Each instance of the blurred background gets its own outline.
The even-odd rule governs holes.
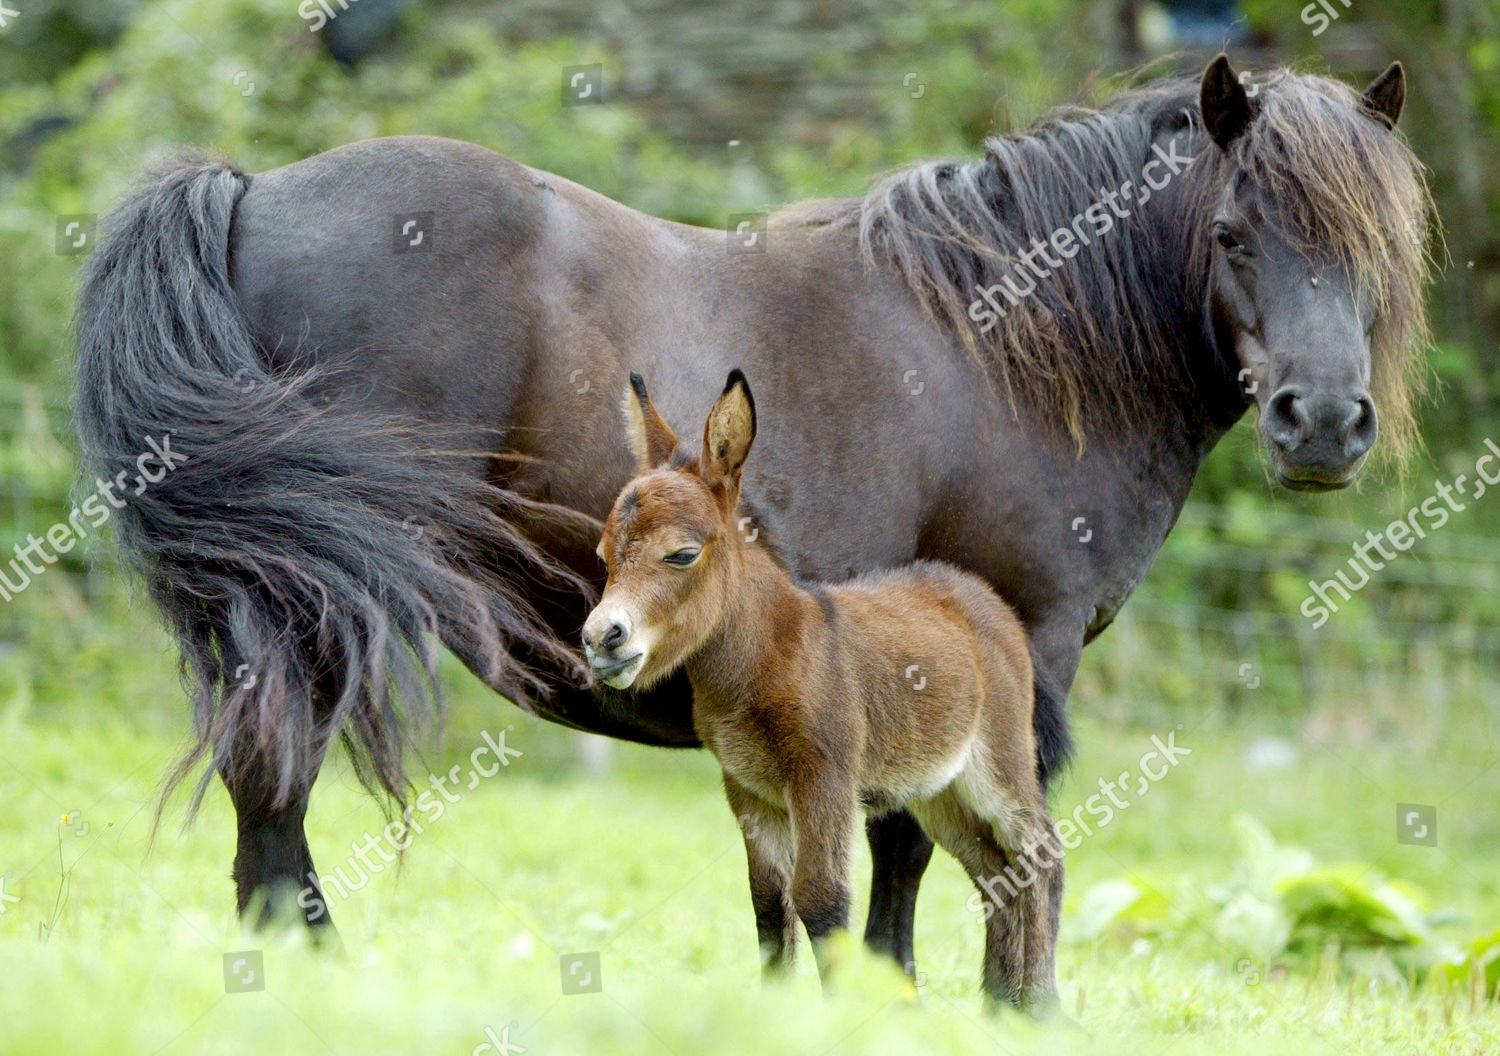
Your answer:
[[[1406,770],[1450,779],[1421,802],[1475,792],[1492,805],[1500,634],[1500,496],[1475,502],[1388,567],[1319,629],[1298,611],[1311,579],[1331,579],[1362,539],[1473,465],[1500,419],[1500,9],[1494,0],[1195,0],[1159,4],[1118,0],[847,0],[648,0],[212,0],[8,0],[0,37],[0,553],[65,517],[76,473],[68,416],[71,313],[77,270],[91,248],[91,226],[154,160],[184,146],[220,151],[251,172],[269,169],[358,138],[421,132],[471,140],[665,218],[707,226],[803,197],[860,194],[881,171],[923,158],[977,155],[984,136],[1022,128],[1056,103],[1100,101],[1126,82],[1197,69],[1223,45],[1242,71],[1288,63],[1364,85],[1394,57],[1406,64],[1410,90],[1402,127],[1429,168],[1446,242],[1432,290],[1434,396],[1423,411],[1426,450],[1405,482],[1371,477],[1353,492],[1303,497],[1273,488],[1247,418],[1214,454],[1159,562],[1112,629],[1088,650],[1072,701],[1090,744],[1108,740],[1112,729],[1182,727],[1226,738],[1241,763],[1222,776],[1237,787],[1280,786],[1284,817],[1297,817],[1297,775],[1321,747],[1338,746],[1320,788],[1336,796],[1338,772],[1399,755]],[[169,648],[144,600],[133,600],[105,545],[75,549],[0,612],[0,721],[41,730],[114,723],[176,742],[188,723]],[[528,750],[562,776],[611,767],[612,751],[552,728],[527,727]],[[475,728],[504,707],[455,668],[456,728]],[[1453,839],[1500,844],[1493,809],[1475,809],[1447,824]],[[597,67],[598,100],[563,106],[564,68]],[[651,752],[628,765],[670,769],[681,757]],[[1380,792],[1377,829],[1387,841],[1392,800]],[[1435,879],[1450,867],[1434,858],[1410,867]],[[1493,880],[1464,897],[1493,898]]]

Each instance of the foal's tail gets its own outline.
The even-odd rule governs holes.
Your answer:
[[[231,216],[250,179],[224,162],[197,161],[171,166],[113,215],[83,278],[77,317],[76,425],[87,470],[111,496],[118,549],[140,574],[181,647],[184,675],[194,701],[196,744],[173,773],[170,788],[206,758],[213,764],[196,787],[195,808],[214,769],[233,785],[253,780],[271,807],[283,807],[310,787],[333,736],[343,737],[363,781],[403,802],[408,787],[402,761],[415,724],[442,711],[437,672],[439,640],[455,650],[488,684],[520,703],[546,694],[554,679],[582,677],[581,662],[527,604],[515,583],[588,593],[589,586],[545,558],[514,523],[557,512],[482,482],[457,458],[435,454],[436,436],[410,422],[372,417],[311,396],[310,385],[329,376],[314,369],[274,373],[258,351],[229,280]]]
[[[1033,727],[1037,745],[1038,760],[1037,764],[1038,776],[1044,791],[1049,787],[1049,783],[1068,762],[1073,752],[1073,740],[1066,710],[1066,692],[1032,650],[1032,659],[1034,687]]]

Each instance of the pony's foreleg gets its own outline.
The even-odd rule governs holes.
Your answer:
[[[265,766],[252,764],[245,766],[226,766],[219,770],[236,811],[238,832],[233,874],[237,890],[237,909],[242,919],[261,929],[275,923],[300,920],[317,930],[332,924],[303,828],[311,789],[311,779],[294,790],[288,802],[276,806],[274,777]]]
[[[933,842],[910,813],[901,810],[868,819],[866,829],[872,857],[872,873],[870,903],[864,942],[874,952],[893,958],[908,976],[915,976],[913,941],[915,909],[919,885],[933,853]]]

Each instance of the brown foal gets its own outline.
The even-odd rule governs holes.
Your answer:
[[[599,680],[618,689],[647,687],[684,666],[693,687],[695,731],[723,766],[725,792],[744,832],[752,897],[765,970],[772,974],[790,965],[800,917],[827,983],[826,937],[848,925],[851,845],[861,802],[874,813],[904,807],[964,866],[987,900],[983,985],[988,998],[1030,1008],[1053,1002],[1055,923],[1049,911],[1059,849],[1038,776],[1033,731],[1033,668],[1026,635],[1016,615],[981,579],[944,563],[920,562],[835,585],[799,584],[740,498],[741,473],[757,430],[754,403],[744,376],[736,369],[707,418],[701,454],[689,454],[654,407],[638,374],[624,400],[641,474],[624,488],[608,518],[598,552],[608,567],[608,586],[582,631],[586,657]],[[1053,861],[1037,865],[1043,845]]]

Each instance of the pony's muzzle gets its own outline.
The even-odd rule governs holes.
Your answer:
[[[1377,413],[1369,394],[1361,390],[1351,394],[1311,393],[1302,386],[1292,385],[1282,387],[1268,400],[1262,415],[1262,430],[1276,462],[1280,481],[1289,487],[1314,489],[1345,486],[1375,442],[1378,430]]]

